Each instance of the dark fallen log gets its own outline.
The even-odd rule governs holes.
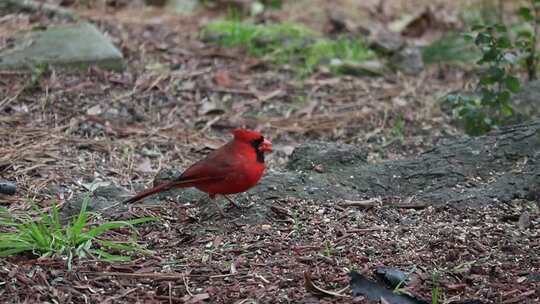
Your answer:
[[[238,195],[237,200],[241,203],[253,202],[252,207],[242,211],[245,216],[253,221],[265,217],[276,200],[290,197],[320,201],[359,201],[374,197],[398,197],[402,200],[394,205],[400,208],[422,208],[434,205],[448,204],[458,207],[473,207],[520,198],[536,198],[540,183],[540,121],[508,127],[484,136],[441,141],[437,146],[415,158],[377,163],[368,163],[366,152],[352,145],[318,142],[306,143],[294,150],[285,170],[268,172],[259,185],[245,194]],[[117,215],[124,206],[118,203],[113,208],[114,202],[122,201],[129,195],[126,190],[114,185],[95,191],[90,207],[95,210]],[[202,208],[215,209],[213,204],[200,199],[205,195],[193,189],[171,191],[145,200],[146,204],[161,203],[165,197],[171,197],[180,202],[198,202]],[[158,175],[157,180],[170,179],[179,174],[181,170],[167,170]],[[68,214],[77,213],[79,204],[76,199],[75,204],[67,204]]]
[[[484,136],[476,137],[467,137],[457,140],[445,140],[432,149],[415,158],[374,164],[367,163],[363,153],[354,147],[341,145],[338,149],[332,143],[307,144],[295,150],[288,165],[289,171],[285,174],[293,174],[301,187],[295,186],[300,196],[308,198],[341,198],[355,200],[365,197],[382,196],[398,196],[404,198],[414,196],[416,202],[421,201],[425,204],[448,204],[467,206],[485,205],[494,202],[504,202],[516,198],[524,198],[540,185],[540,121],[508,127]],[[281,178],[275,178],[271,175],[263,182],[269,192],[282,193],[296,183],[280,183]],[[318,173],[314,168],[326,168],[323,173]]]

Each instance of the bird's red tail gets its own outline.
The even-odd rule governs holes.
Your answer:
[[[167,182],[160,184],[157,186],[149,189],[137,194],[129,199],[124,201],[123,203],[126,204],[133,203],[138,201],[153,194],[169,190],[175,187],[178,187],[183,184],[176,182]]]
[[[220,177],[205,177],[201,178],[183,178],[167,182],[165,182],[154,187],[137,194],[133,197],[123,202],[125,204],[133,203],[138,201],[144,198],[157,193],[169,190],[173,188],[185,188],[204,184],[213,181],[223,179]]]

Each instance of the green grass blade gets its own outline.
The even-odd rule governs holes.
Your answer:
[[[33,240],[34,240],[37,246],[36,247],[46,248],[49,243],[49,239],[48,237],[42,230],[36,222],[32,222],[26,227],[27,229],[26,233],[27,232],[29,237]]]
[[[146,249],[141,246],[135,242],[134,241],[126,242],[118,242],[103,240],[98,240],[97,242],[103,247],[111,250],[115,250],[124,251],[128,253],[137,253],[145,255],[148,255],[152,253],[152,251]]]
[[[131,260],[131,257],[128,256],[118,255],[111,254],[105,251],[97,249],[93,249],[95,250],[92,250],[92,253],[96,255],[101,259],[105,261],[112,262],[126,262]]]
[[[88,222],[88,214],[87,210],[88,198],[85,198],[82,203],[81,209],[76,219],[66,228],[66,232],[69,240],[72,246],[75,246],[82,242],[86,241],[87,239],[82,237],[82,232],[84,228]]]
[[[60,220],[59,212],[58,207],[56,203],[53,203],[52,207],[51,216],[51,225],[54,230],[54,231],[61,232],[62,230],[62,226]]]
[[[0,241],[0,249],[19,248],[27,248],[30,250],[34,249],[34,247],[32,244],[32,243],[24,241],[25,240],[12,240],[8,241]]]
[[[104,223],[100,225],[89,230],[86,234],[88,237],[93,238],[98,236],[108,231],[119,228],[128,227],[134,229],[134,225],[140,224],[158,220],[154,217],[146,217],[125,221],[116,221]]]
[[[33,248],[28,248],[20,247],[18,248],[14,248],[3,250],[0,251],[0,257],[5,257],[14,255],[20,253],[33,250]]]

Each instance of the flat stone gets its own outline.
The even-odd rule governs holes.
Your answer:
[[[394,69],[399,70],[409,75],[418,75],[424,68],[424,64],[421,50],[416,47],[405,47],[390,57],[390,64]]]
[[[89,66],[94,65],[107,69],[116,70],[121,70],[125,67],[121,52],[114,46],[110,40],[106,37],[94,26],[88,23],[82,23],[48,28],[42,31],[34,31],[22,34],[17,37],[14,47],[0,52],[0,69],[27,69],[37,64],[47,64],[72,69],[85,69]]]
[[[187,15],[191,14],[197,9],[199,5],[199,1],[195,0],[168,0],[167,3],[167,8],[173,11],[174,13],[179,14]]]

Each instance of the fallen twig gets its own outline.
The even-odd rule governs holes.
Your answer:
[[[343,297],[350,298],[349,294],[348,296],[340,293],[342,292],[348,288],[348,287],[337,292],[326,290],[314,284],[311,278],[311,273],[309,272],[304,272],[304,276],[305,282],[304,282],[306,290],[307,290],[313,293],[323,294],[325,295],[339,297]]]
[[[414,209],[418,210],[427,208],[430,205],[423,203],[417,203],[415,204],[400,204],[394,205],[392,206],[396,208],[407,209]]]
[[[344,200],[343,202],[339,203],[340,206],[349,207],[356,207],[365,208],[365,209],[373,207],[382,202],[380,198],[376,197],[378,198],[373,198],[365,200],[356,201],[348,200]]]

